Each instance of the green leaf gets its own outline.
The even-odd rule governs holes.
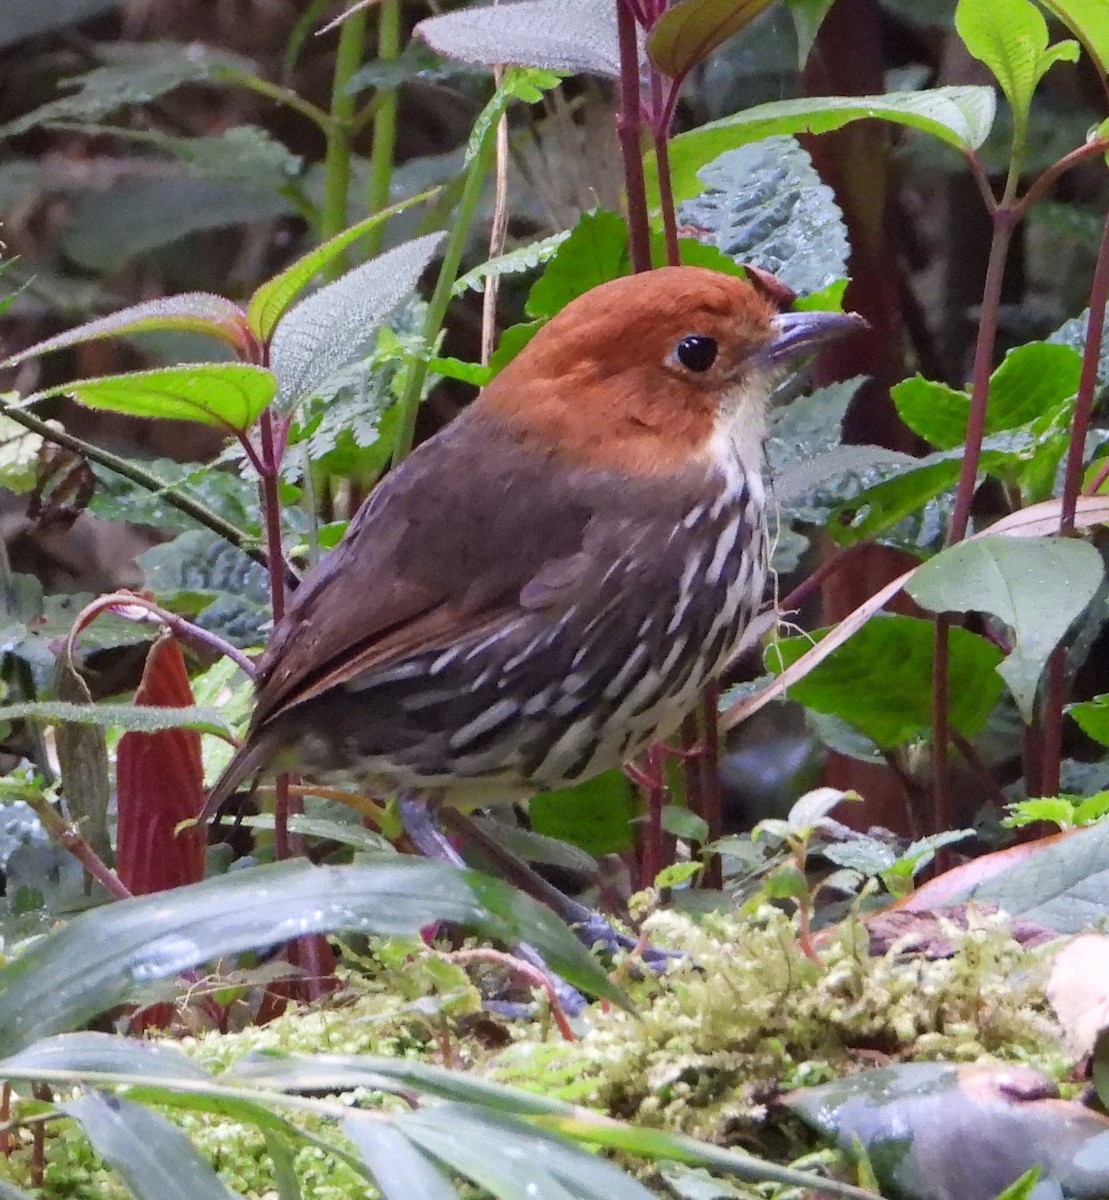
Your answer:
[[[808,98],[773,102],[749,108],[676,137],[670,143],[671,174],[675,200],[681,202],[699,193],[697,173],[708,163],[725,152],[770,135],[830,132],[858,119],[879,118],[926,131],[958,149],[977,148],[985,140],[993,121],[996,105],[992,87],[947,87],[917,92],[893,92],[878,96]],[[653,154],[644,162],[652,208],[658,209],[657,169]]]
[[[733,261],[767,270],[799,294],[814,294],[846,278],[849,250],[846,228],[831,188],[821,180],[808,154],[794,138],[775,136],[726,152],[704,167],[699,174],[704,191],[680,206],[680,221],[706,231],[711,243]]]
[[[959,458],[937,456],[917,461],[922,465],[909,468],[893,468],[899,472],[893,477],[868,488],[834,508],[827,525],[828,531],[840,545],[850,545],[859,541],[872,540],[906,518],[922,509],[926,504],[954,486],[958,478],[960,467]]]
[[[120,6],[124,0],[59,0],[46,6],[39,0],[5,0],[2,25],[0,25],[0,46],[8,46],[40,34],[78,24]]]
[[[919,568],[905,588],[917,603],[934,612],[990,612],[1014,631],[1014,648],[997,670],[1005,679],[1026,722],[1031,722],[1038,683],[1048,656],[1099,589],[1105,572],[1099,552],[1087,543],[1071,539],[986,537],[952,546]]]
[[[196,232],[297,214],[287,197],[266,186],[252,186],[236,181],[192,177],[185,172],[171,173],[159,162],[157,178],[126,178],[107,191],[87,191],[74,198],[72,214],[61,241],[65,255],[88,270],[112,273],[142,254],[177,242]]]
[[[600,209],[583,215],[569,235],[561,244],[542,275],[531,288],[525,307],[528,317],[550,319],[571,301],[600,284],[628,274],[630,270],[627,228],[623,219],[615,213]]]
[[[468,291],[482,291],[487,280],[509,274],[526,272],[550,261],[560,246],[570,235],[570,231],[563,231],[548,237],[532,242],[489,260],[459,277],[453,286],[452,295],[459,296]]]
[[[953,449],[965,442],[969,405],[969,393],[955,389],[941,382],[924,379],[919,374],[895,385],[890,391],[900,419],[913,431],[939,450]]]
[[[256,290],[250,300],[246,316],[250,328],[263,343],[268,342],[279,322],[293,300],[312,280],[352,244],[390,218],[435,195],[436,191],[431,189],[389,207],[348,228],[304,255]]]
[[[768,7],[771,0],[679,0],[661,14],[651,29],[646,46],[649,59],[657,69],[674,80],[680,80],[696,65]]]
[[[614,8],[606,4],[599,5],[593,0],[520,0],[515,4],[479,6],[425,19],[417,24],[414,32],[439,53],[455,59],[491,67],[509,63],[552,70],[618,77],[620,60]]]
[[[385,1200],[457,1200],[457,1194],[449,1179],[432,1156],[411,1142],[400,1130],[378,1119],[377,1114],[355,1111],[342,1122],[343,1130],[364,1160],[374,1181]]]
[[[1011,350],[991,376],[985,431],[989,435],[1016,429],[1051,411],[1076,395],[1081,369],[1081,355],[1070,346],[1045,342],[1031,342]],[[892,393],[899,415],[910,428],[941,450],[953,449],[965,441],[969,409],[969,394],[918,376],[895,385]]]
[[[222,297],[207,293],[188,293],[148,302],[126,308],[103,318],[88,322],[39,343],[3,361],[0,366],[11,367],[29,359],[63,348],[103,338],[118,337],[155,330],[187,331],[213,337],[240,351],[244,345],[243,313],[237,306]]]
[[[788,826],[791,833],[798,836],[807,837],[824,822],[834,809],[844,802],[861,800],[857,793],[830,787],[819,787],[801,796],[792,806],[788,815]]]
[[[120,1097],[88,1092],[80,1097],[59,1103],[58,1109],[79,1121],[96,1152],[122,1177],[131,1193],[140,1200],[235,1200],[234,1196],[220,1180],[210,1163],[202,1157],[182,1131],[144,1106]]]
[[[664,831],[674,836],[685,840],[703,842],[708,840],[709,830],[707,822],[701,817],[689,809],[672,804],[668,804],[663,807],[661,814],[661,824]]]
[[[558,86],[563,78],[560,74],[540,68],[515,66],[505,71],[503,78],[491,98],[478,115],[471,128],[464,156],[464,164],[469,166],[489,141],[498,122],[513,99],[532,104],[541,101],[544,93]]]
[[[1066,710],[1087,736],[1109,747],[1109,694],[1095,696],[1092,700],[1069,705]]]
[[[803,68],[807,60],[821,25],[834,0],[788,0],[788,5],[793,21],[798,43],[798,68]]]
[[[932,657],[934,633],[931,621],[896,615],[876,617],[789,690],[789,697],[816,711],[835,715],[855,726],[881,747],[894,747],[931,730]],[[1001,652],[987,640],[960,628],[953,628],[950,637],[950,725],[964,736],[971,737],[980,731],[1002,692],[1002,682],[993,670],[1002,660]],[[785,638],[766,650],[768,667],[777,674],[827,634],[826,630],[809,637]]]
[[[70,722],[84,725],[109,726],[127,731],[150,733],[172,728],[183,728],[227,738],[231,736],[231,731],[218,709],[196,706],[176,707],[136,706],[125,704],[81,704],[58,701],[37,701],[0,706],[0,722],[22,720],[43,724]]]
[[[564,1137],[533,1126],[518,1116],[456,1103],[449,1103],[398,1116],[395,1126],[415,1144],[503,1200],[651,1200],[651,1194],[643,1185],[599,1156],[589,1154]]]
[[[956,28],[970,54],[984,63],[996,77],[1013,110],[1015,126],[1019,132],[1026,126],[1033,95],[1040,79],[1053,63],[1063,56],[1075,62],[1079,50],[1075,43],[1060,43],[1048,51],[1049,36],[1046,22],[1036,5],[1029,0],[960,0],[956,12]]]
[[[678,887],[696,876],[705,868],[701,862],[685,861],[671,864],[659,871],[653,882],[654,888],[662,889]]]
[[[546,909],[499,881],[429,861],[395,856],[371,865],[318,867],[294,860],[244,870],[154,895],[117,902],[84,914],[29,946],[19,957],[0,970],[0,1053],[11,1054],[43,1036],[83,1025],[99,1012],[140,997],[145,986],[220,957],[306,935],[346,929],[387,936],[413,936],[426,925],[447,920],[497,940],[530,943],[570,984],[625,1004],[624,997],[565,927]]]
[[[627,779],[620,770],[604,773],[573,788],[537,795],[529,800],[529,812],[533,830],[546,836],[567,841],[592,855],[619,853],[631,846],[631,821],[636,813]]]
[[[21,1069],[30,1073],[60,1071],[80,1073],[116,1073],[165,1082],[176,1080],[194,1081],[212,1078],[210,1072],[171,1043],[121,1037],[101,1032],[75,1032],[48,1038],[35,1042],[9,1061],[14,1078],[21,1078],[17,1072]]]
[[[161,42],[135,43],[117,42],[109,46],[100,42],[96,52],[109,64],[65,80],[62,85],[74,94],[50,102],[0,127],[0,137],[10,137],[47,122],[70,120],[90,121],[104,117],[126,106],[145,104],[187,83],[215,82],[229,79],[235,72],[252,70],[249,61],[234,55],[195,44],[186,45]]]
[[[371,260],[304,299],[282,317],[273,334],[270,363],[279,382],[278,405],[286,413],[318,391],[345,366],[361,356],[366,345],[393,310],[413,293],[421,276],[441,243],[443,234],[435,233],[407,242]]]
[[[1109,75],[1109,8],[1100,0],[1040,0],[1044,7],[1065,25],[1078,40],[1092,60],[1103,82]]]
[[[85,406],[138,417],[186,420],[213,426],[227,432],[248,430],[273,398],[277,389],[277,379],[266,369],[244,364],[210,363],[189,365],[71,382],[56,390],[70,394]]]

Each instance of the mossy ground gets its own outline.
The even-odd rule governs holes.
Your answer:
[[[664,977],[625,981],[637,1013],[594,1005],[582,1020],[579,1041],[564,1043],[548,1022],[508,1023],[498,1032],[512,1044],[493,1048],[488,1022],[475,1020],[478,995],[460,969],[432,957],[417,944],[393,943],[371,963],[345,973],[343,991],[319,1006],[296,1008],[266,1025],[227,1035],[205,1034],[176,1043],[216,1073],[253,1050],[415,1056],[601,1109],[620,1119],[679,1131],[780,1159],[791,1159],[812,1149],[815,1143],[792,1122],[779,1120],[768,1102],[781,1090],[818,1083],[874,1063],[924,1058],[1028,1063],[1057,1076],[1066,1066],[1043,995],[1044,955],[1015,943],[1001,914],[972,916],[967,932],[950,931],[957,950],[951,958],[930,961],[896,953],[870,958],[861,926],[848,921],[825,939],[820,967],[799,952],[792,920],[769,906],[747,917],[711,915],[694,920],[660,911],[648,920],[652,942],[685,952]],[[247,1197],[275,1197],[270,1149],[258,1131],[206,1115],[177,1113],[172,1116],[215,1164],[232,1190]],[[45,1195],[58,1200],[103,1200],[126,1195],[109,1171],[98,1163],[77,1129],[66,1123],[50,1127]],[[332,1200],[368,1194],[363,1179],[310,1144],[297,1153],[294,1165],[304,1197]],[[13,1158],[17,1184],[21,1161]]]

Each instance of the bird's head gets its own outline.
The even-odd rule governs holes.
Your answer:
[[[586,465],[645,474],[670,473],[709,453],[715,435],[725,428],[739,428],[744,441],[761,442],[766,402],[786,363],[864,325],[856,314],[783,311],[766,285],[698,267],[669,267],[608,282],[575,299],[550,321],[484,391],[478,410],[508,422],[524,439]]]

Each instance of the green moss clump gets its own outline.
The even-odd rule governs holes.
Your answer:
[[[987,1058],[1026,1062],[1057,1051],[1058,1032],[1044,1005],[1040,961],[1012,939],[1005,915],[978,916],[967,931],[950,930],[956,953],[943,960],[868,955],[865,930],[857,921],[844,922],[820,947],[821,966],[802,955],[791,918],[768,905],[752,916],[712,915],[695,922],[676,913],[660,912],[648,921],[652,940],[688,954],[662,977],[635,984],[637,1015],[594,1007],[585,1037],[573,1046],[538,1045],[525,1035],[496,1061],[495,1074],[504,1081],[550,1091],[597,1106],[618,1117],[724,1142],[755,1137],[765,1118],[767,1101],[776,1091],[823,1082],[888,1056],[978,1061]]]

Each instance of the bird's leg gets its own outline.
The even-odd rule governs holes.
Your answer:
[[[638,956],[644,964],[656,970],[664,969],[668,962],[681,955],[649,946],[641,947],[639,940],[617,930],[598,913],[563,893],[524,862],[505,848],[467,816],[456,809],[448,809],[443,811],[443,822],[476,846],[497,865],[506,880],[549,907],[573,929],[581,941],[590,948],[598,943],[610,953],[617,950],[640,951]]]
[[[427,857],[462,868],[468,865],[441,830],[427,798],[417,793],[405,792],[398,798],[397,807],[405,832],[415,847]],[[578,1016],[586,1006],[586,1000],[580,993],[551,971],[538,952],[527,943],[517,943],[513,948],[513,954],[539,969],[550,980],[557,1000],[566,1013],[572,1016]],[[496,1009],[508,1015],[525,1015],[522,1010],[517,1014],[519,1006],[497,1004]]]

